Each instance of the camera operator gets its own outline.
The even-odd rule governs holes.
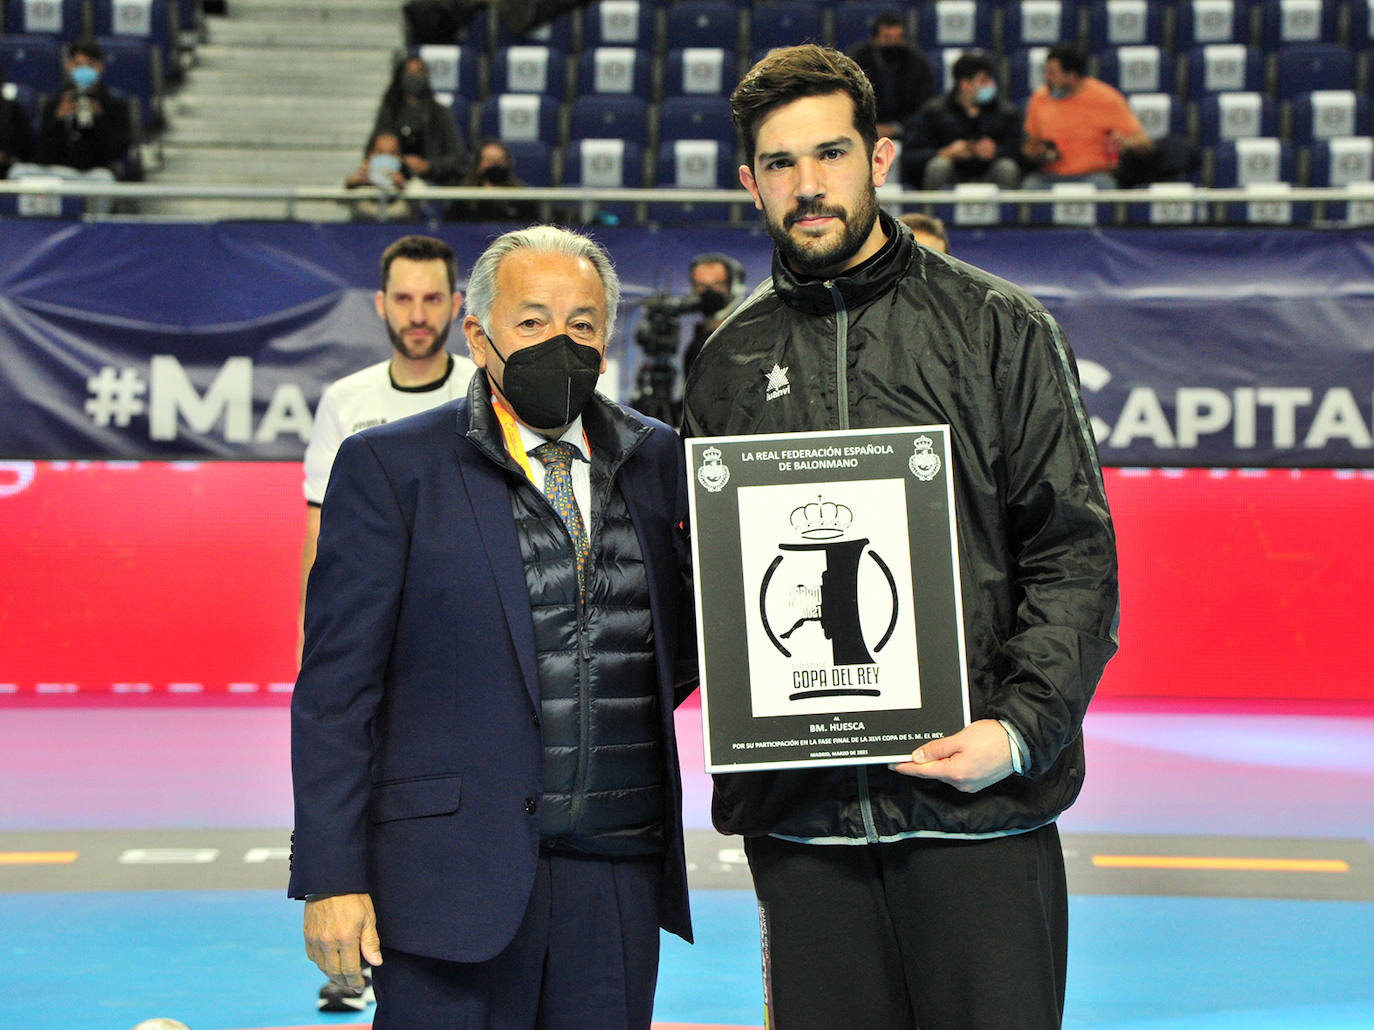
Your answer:
[[[744,297],[746,287],[744,267],[735,259],[720,253],[700,254],[692,260],[689,267],[692,293],[701,299],[700,310],[703,316],[694,328],[692,336],[683,355],[683,376],[684,380],[706,340],[725,319]]]

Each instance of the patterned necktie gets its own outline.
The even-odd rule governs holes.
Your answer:
[[[585,567],[589,552],[589,543],[574,495],[571,473],[574,445],[564,441],[550,441],[536,447],[531,452],[544,466],[545,475],[544,490],[546,496],[566,527],[572,539],[576,553],[579,596],[584,593]]]

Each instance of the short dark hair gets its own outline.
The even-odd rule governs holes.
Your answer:
[[[896,26],[905,29],[905,22],[901,14],[897,10],[888,9],[878,14],[874,19],[872,26],[872,35],[876,35],[879,28]]]
[[[1051,60],[1057,61],[1064,72],[1081,75],[1085,73],[1087,65],[1087,54],[1078,44],[1064,42],[1055,45],[1047,52],[1046,61]]]
[[[418,235],[408,235],[392,243],[384,252],[381,259],[381,290],[386,291],[391,264],[398,258],[414,261],[426,261],[439,260],[445,263],[450,292],[456,288],[457,276],[456,258],[450,246],[442,241],[433,237]]]
[[[854,123],[870,154],[877,140],[876,101],[872,85],[858,64],[838,51],[815,43],[771,50],[748,71],[731,96],[732,119],[751,168],[754,160],[758,124],[774,109],[802,98],[843,93],[854,102]]]
[[[957,82],[970,79],[981,73],[985,72],[996,79],[996,68],[990,57],[982,51],[967,51],[954,61],[951,71],[952,81]]]
[[[68,59],[79,56],[83,56],[94,62],[103,62],[103,52],[100,46],[93,38],[84,37],[71,43],[68,49]]]

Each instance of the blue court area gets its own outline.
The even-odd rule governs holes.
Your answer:
[[[0,1024],[32,1030],[124,1030],[153,1015],[172,1015],[197,1030],[368,1023],[370,1014],[327,1016],[310,1011],[319,978],[299,950],[299,910],[272,890],[3,894],[0,905],[5,944],[0,948],[9,987]],[[1206,898],[1075,896],[1072,900],[1073,939],[1066,1027],[1105,1030],[1368,1030],[1374,1022],[1374,903]],[[757,925],[752,896],[748,891],[697,891],[692,897],[700,944],[691,947],[666,937],[655,1019],[669,1023],[761,1027]],[[925,929],[936,947],[941,930],[957,934],[958,927]]]

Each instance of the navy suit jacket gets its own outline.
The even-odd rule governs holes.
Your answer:
[[[513,482],[534,489],[506,454],[480,373],[466,399],[351,436],[339,448],[324,501],[318,551],[308,584],[304,658],[292,701],[292,754],[295,807],[290,893],[371,893],[383,946],[454,961],[485,961],[511,941],[524,914],[537,863],[543,768],[538,681],[530,606],[509,494]],[[594,454],[624,456],[615,481],[629,508],[645,561],[651,603],[664,757],[664,873],[659,925],[690,940],[673,709],[690,682],[678,650],[694,652],[685,533],[686,489],[681,442],[671,429],[597,397],[583,415]]]

